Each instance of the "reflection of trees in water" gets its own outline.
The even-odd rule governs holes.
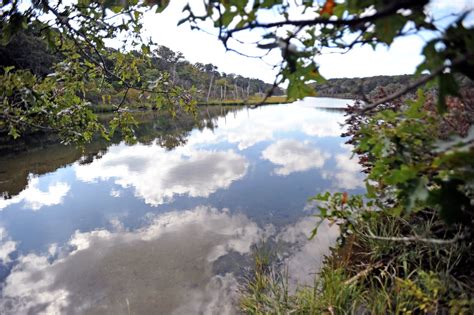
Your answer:
[[[115,135],[113,139],[109,142],[99,138],[81,147],[59,144],[56,135],[37,134],[29,138],[25,137],[13,144],[9,143],[0,143],[0,193],[6,198],[10,198],[21,192],[27,185],[30,174],[40,175],[52,172],[60,168],[77,161],[81,164],[89,164],[95,159],[101,158],[107,151],[108,147],[113,144],[119,144],[122,140],[120,134]],[[196,117],[185,113],[179,112],[174,120],[168,113],[144,112],[136,113],[135,118],[139,123],[136,129],[137,141],[142,144],[150,144],[155,141],[158,145],[169,150],[185,144],[194,127],[200,130],[216,128],[216,120],[231,111],[241,110],[237,107],[215,107],[207,108],[199,107]]]

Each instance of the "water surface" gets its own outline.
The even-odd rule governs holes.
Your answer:
[[[137,314],[229,314],[234,313],[238,284],[244,269],[250,265],[252,249],[263,241],[273,242],[279,249],[280,257],[290,270],[292,286],[311,283],[314,274],[338,233],[335,227],[323,226],[315,239],[308,242],[307,237],[315,223],[313,206],[306,203],[309,197],[323,191],[362,192],[363,184],[359,166],[341,137],[343,112],[331,108],[343,107],[348,101],[320,98],[284,105],[269,106],[218,113],[208,111],[195,129],[188,125],[184,130],[175,127],[173,122],[149,116],[139,129],[139,143],[130,146],[118,140],[108,143],[99,140],[81,149],[52,144],[37,146],[25,152],[6,154],[0,158],[0,189],[4,197],[0,199],[0,266],[1,292],[0,313]]]

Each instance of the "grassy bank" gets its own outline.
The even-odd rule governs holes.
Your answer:
[[[339,244],[328,257],[313,286],[299,288],[293,294],[288,288],[287,277],[257,253],[254,272],[248,277],[242,290],[241,309],[248,314],[474,314],[474,206],[474,147],[472,139],[474,120],[474,91],[464,90],[459,98],[446,99],[447,113],[440,113],[436,98],[431,94],[420,90],[415,98],[400,102],[395,101],[377,112],[360,114],[361,102],[347,109],[347,143],[352,145],[367,179],[365,183],[366,191],[365,195],[350,195],[346,192],[324,193],[311,198],[317,203],[317,215],[322,219],[338,224],[341,232]]]
[[[242,289],[240,304],[241,310],[248,314],[473,314],[474,310],[472,266],[474,262],[471,242],[464,240],[456,240],[456,234],[451,235],[448,241],[441,243],[434,241],[443,223],[431,213],[420,213],[411,217],[408,221],[395,217],[385,216],[370,220],[358,221],[354,227],[354,233],[343,239],[341,244],[332,251],[320,273],[315,278],[315,286],[298,288],[295,293],[290,293],[286,276],[274,268],[264,254],[255,253],[255,268]],[[404,236],[408,231],[425,237],[415,240],[407,240]]]
[[[215,100],[211,100],[207,103],[198,103],[198,105],[207,106],[205,105],[212,106],[217,105],[238,106],[248,105],[271,104],[280,104],[289,103],[286,96],[272,96],[266,99],[262,97],[252,96],[247,99],[237,99]]]
[[[277,104],[290,103],[285,96],[274,96],[270,97],[263,102],[264,98],[253,96],[246,100],[240,99],[212,100],[208,103],[204,103],[198,102],[197,106],[243,106],[252,105],[265,104]],[[115,111],[116,109],[115,105],[111,104],[97,104],[90,107],[96,113],[110,113]],[[127,107],[133,110],[143,110],[152,109],[153,105],[151,104],[144,104],[134,105],[126,104]]]

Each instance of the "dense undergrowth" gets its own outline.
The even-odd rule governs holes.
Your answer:
[[[250,314],[445,314],[472,314],[474,307],[472,281],[473,277],[472,270],[473,260],[471,243],[452,239],[437,244],[434,239],[402,240],[410,233],[415,233],[414,226],[420,236],[433,234],[444,225],[431,213],[423,213],[413,216],[408,220],[384,215],[368,220],[358,221],[354,226],[354,233],[326,259],[325,265],[316,279],[314,286],[298,288],[295,293],[289,290],[286,274],[273,268],[270,262],[257,253],[255,257],[256,267],[242,290],[241,309]]]
[[[315,280],[314,286],[298,288],[292,292],[288,285],[288,274],[273,265],[270,258],[260,252],[255,255],[255,267],[243,286],[240,303],[241,311],[251,314],[474,314],[474,255],[473,251],[474,195],[474,127],[474,100],[472,91],[464,91],[460,97],[447,99],[447,113],[442,113],[434,97],[420,92],[415,100],[396,101],[373,113],[360,115],[360,104],[356,104],[349,112],[347,135],[367,174],[367,193],[363,196],[358,195],[350,196],[346,193],[321,194],[313,198],[319,201],[318,216],[322,219],[338,224],[341,232],[338,244],[332,251]]]

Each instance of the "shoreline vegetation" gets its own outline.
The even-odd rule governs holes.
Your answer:
[[[474,89],[463,89],[457,97],[447,98],[448,115],[438,115],[435,95],[421,91],[410,99],[393,101],[382,111],[361,116],[356,109],[362,105],[356,104],[347,110],[348,144],[352,144],[367,177],[365,195],[349,195],[345,192],[320,194],[309,199],[317,202],[316,216],[339,226],[340,234],[337,244],[326,257],[321,269],[314,277],[314,285],[297,287],[293,292],[288,286],[288,275],[280,263],[265,251],[256,248],[254,255],[254,266],[240,289],[240,310],[249,314],[474,314],[474,262],[472,226],[474,222],[471,189],[467,182],[472,176],[473,165],[471,141],[474,134]],[[318,232],[316,226],[313,236]]]
[[[394,93],[402,89],[416,81],[418,77],[414,75],[379,75],[379,76],[348,78],[339,78],[329,79],[321,83],[316,84],[312,84],[312,86],[316,91],[318,97],[323,97],[347,99],[371,99],[376,98],[381,91],[387,95]],[[456,75],[457,82],[461,88],[474,88],[474,82],[467,77],[460,75]],[[415,93],[411,93],[405,96],[414,98]]]
[[[287,104],[293,102],[288,100],[286,96],[282,95],[283,96],[272,96],[267,98],[266,100],[262,97],[256,96],[252,96],[247,99],[236,99],[214,100],[209,100],[209,103],[203,102],[197,102],[197,107],[216,106],[241,106],[264,105]],[[109,104],[105,104],[97,104],[90,106],[94,113],[110,113],[116,111],[117,105]],[[139,110],[143,111],[150,110],[157,110],[154,108],[154,104],[138,103],[138,105],[130,105],[128,109],[135,110]]]
[[[439,243],[434,239],[407,239],[402,230],[426,228],[424,232],[431,233],[439,223],[435,218],[427,225],[422,226],[422,215],[414,216],[408,221],[384,215],[368,222],[359,221],[353,225],[354,233],[340,241],[339,245],[331,249],[331,254],[325,257],[321,270],[314,277],[314,286],[298,286],[293,292],[288,283],[289,276],[258,248],[254,253],[254,266],[250,274],[246,277],[240,289],[239,308],[247,314],[403,314],[472,314],[474,303],[469,285],[472,262],[471,245],[450,239]],[[408,227],[409,223],[417,226]]]
[[[281,95],[279,96],[271,96],[266,99],[263,97],[256,96],[252,96],[247,99],[237,99],[215,100],[211,100],[207,103],[203,103],[199,102],[196,104],[199,106],[217,106],[221,105],[230,106],[236,106],[257,105],[262,104],[262,105],[285,104],[291,103],[293,101],[289,101],[285,95]]]

